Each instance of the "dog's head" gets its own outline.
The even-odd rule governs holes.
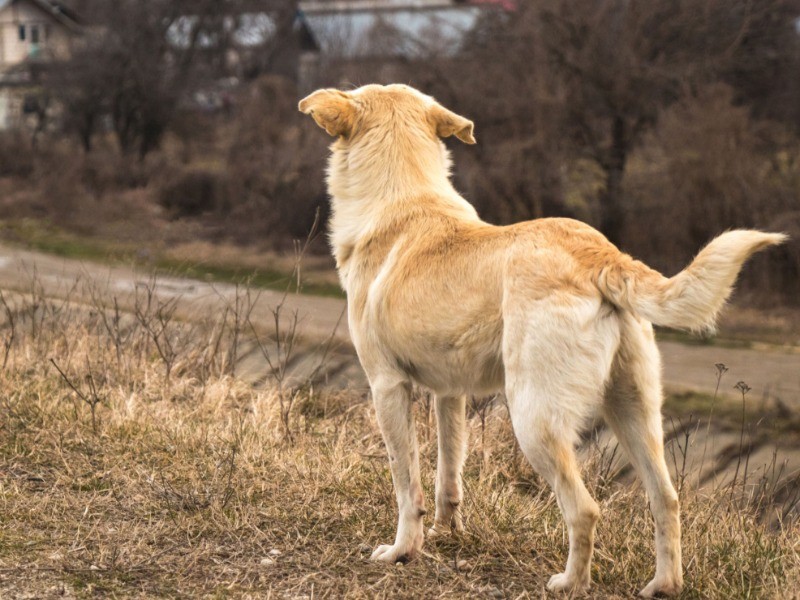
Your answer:
[[[467,145],[476,143],[473,134],[474,127],[473,122],[445,108],[432,98],[406,85],[395,84],[386,86],[378,85],[369,85],[350,91],[342,91],[334,89],[320,89],[300,101],[298,110],[309,115],[330,135],[338,138],[346,143],[356,141],[368,132],[393,128],[436,138],[456,137]]]

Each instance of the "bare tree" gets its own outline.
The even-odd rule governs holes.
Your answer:
[[[235,27],[240,30],[248,25],[246,21],[252,19],[254,13],[269,18],[270,24],[268,36],[261,32],[256,32],[258,39],[253,41],[249,51],[241,50],[241,71],[246,79],[254,79],[265,74],[280,75],[291,79],[295,77],[298,71],[299,47],[300,40],[295,28],[298,11],[298,0],[243,0],[242,5],[235,17]]]
[[[162,0],[119,0],[115,2],[96,0],[90,5],[94,21],[83,42],[68,61],[52,65],[49,85],[64,107],[66,126],[78,135],[85,150],[91,150],[93,135],[101,117],[109,115],[120,150],[125,154],[137,152],[141,159],[158,146],[196,72],[198,49],[207,42],[228,2],[201,0],[193,2]]]
[[[101,118],[107,112],[108,106],[106,91],[105,69],[98,63],[92,60],[93,54],[89,47],[78,48],[71,59],[50,70],[46,82],[50,91],[61,103],[63,110],[63,126],[66,131],[77,136],[85,152],[91,152],[93,145],[93,138]]]
[[[407,69],[410,78],[474,119],[481,144],[459,155],[459,162],[469,165],[459,174],[482,214],[501,222],[552,215],[575,216],[594,223],[615,243],[623,242],[623,218],[627,211],[623,180],[632,149],[653,126],[662,110],[713,81],[724,80],[734,85],[741,100],[756,103],[761,93],[763,109],[775,112],[778,105],[786,119],[798,117],[797,87],[790,67],[800,55],[794,21],[800,13],[798,0],[653,0],[647,3],[624,0],[545,0],[535,3],[518,3],[515,12],[486,12],[464,42],[464,50],[456,57],[438,57],[421,70],[419,64]],[[581,184],[582,171],[597,202],[588,203],[571,189]],[[769,86],[759,82],[763,77],[771,77]]]
[[[479,144],[466,150],[455,144],[457,178],[459,185],[485,217],[498,222],[509,222],[558,214],[589,218],[586,214],[575,214],[565,205],[562,172],[565,160],[562,128],[563,114],[560,84],[547,65],[548,57],[538,32],[540,24],[531,3],[521,3],[516,13],[510,14],[498,11],[486,11],[463,40],[461,53],[453,55],[444,54],[426,61],[424,66],[414,64],[407,69],[410,80],[459,112],[474,120]]]
[[[747,57],[747,68],[758,72],[770,55],[757,49],[759,41],[773,43],[759,31],[765,21],[779,23],[772,29],[791,30],[800,11],[797,3],[783,0],[654,0],[645,3],[622,0],[553,0],[539,4],[538,15],[541,35],[566,90],[564,97],[569,137],[601,166],[605,174],[605,188],[603,192],[601,228],[613,242],[621,242],[624,205],[622,182],[628,156],[643,132],[654,123],[659,110],[700,85],[745,68],[742,58]]]

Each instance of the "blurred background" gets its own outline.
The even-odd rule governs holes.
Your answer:
[[[296,110],[297,100],[318,87],[400,82],[415,86],[475,122],[478,146],[464,147],[453,141],[455,185],[489,222],[500,223],[550,216],[570,216],[592,224],[625,250],[665,273],[674,274],[714,235],[733,227],[756,227],[793,234],[793,242],[753,261],[744,274],[736,302],[761,308],[800,306],[800,0],[191,0],[0,0],[0,234],[5,241],[72,255],[115,255],[156,262],[165,258],[204,264],[252,264],[290,248],[293,239],[306,237],[317,211],[328,213],[323,171],[329,138]],[[322,236],[311,247],[330,268]]]
[[[620,248],[670,276],[678,271],[714,236],[737,226],[787,232],[793,239],[748,261],[716,334],[702,337],[659,329],[667,455],[684,507],[687,586],[707,598],[784,597],[800,580],[797,546],[800,509],[800,0],[0,0],[0,415],[0,598],[176,596],[238,597],[253,590],[296,597],[327,595],[518,597],[541,587],[552,562],[541,549],[564,545],[555,506],[515,445],[502,397],[470,398],[468,415],[475,451],[467,463],[467,542],[439,542],[431,556],[390,574],[353,559],[390,531],[391,479],[368,399],[368,384],[346,335],[346,307],[324,233],[329,207],[324,175],[331,138],[297,110],[298,100],[319,87],[351,88],[373,83],[409,83],[475,123],[476,146],[445,140],[454,157],[454,185],[492,224],[562,215],[600,228]],[[609,432],[597,425],[582,440],[589,485],[609,516],[598,554],[604,597],[626,597],[651,576],[650,521],[636,487],[626,493],[611,484],[634,478]],[[425,486],[430,490],[436,450],[430,394],[420,392],[415,403]]]

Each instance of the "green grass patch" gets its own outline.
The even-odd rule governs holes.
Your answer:
[[[202,263],[189,263],[164,257],[158,259],[155,263],[157,271],[166,274],[217,282],[246,284],[251,287],[281,291],[287,290],[295,291],[296,282],[292,281],[292,274],[268,269],[248,269]],[[344,298],[344,293],[338,285],[312,282],[301,281],[300,292],[311,295],[327,297]]]
[[[65,231],[53,225],[27,219],[22,221],[5,222],[0,225],[0,236],[4,242],[20,247],[77,260],[85,260],[105,264],[146,266],[154,268],[157,273],[223,283],[242,284],[257,288],[281,291],[288,289],[293,292],[297,289],[292,273],[268,269],[254,269],[204,262],[191,262],[173,259],[165,254],[142,253],[140,249],[131,245],[84,237]],[[344,298],[344,291],[336,284],[302,280],[299,291],[305,294],[327,297]]]

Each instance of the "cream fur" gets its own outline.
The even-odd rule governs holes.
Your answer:
[[[461,471],[465,456],[465,395],[505,392],[515,432],[525,456],[554,489],[568,528],[570,550],[565,571],[549,579],[550,590],[583,591],[589,587],[594,531],[600,510],[582,483],[573,447],[580,429],[592,415],[602,413],[628,452],[648,491],[656,527],[656,577],[641,591],[644,596],[679,593],[683,583],[677,498],[664,461],[661,421],[660,360],[650,323],[693,329],[709,327],[726,300],[743,261],[757,249],[782,241],[782,235],[736,230],[716,238],[687,269],[669,280],[623,253],[590,226],[568,219],[542,219],[500,228],[483,222],[450,183],[450,157],[439,137],[452,135],[467,143],[474,143],[473,124],[410,87],[369,85],[350,92],[320,90],[301,101],[298,107],[338,140],[333,143],[327,178],[333,206],[330,237],[342,284],[347,293],[350,333],[373,392],[378,419],[388,451],[400,514],[395,543],[378,547],[371,558],[391,562],[412,557],[422,549],[424,506],[410,396],[412,382],[434,390],[439,437],[435,511],[431,534],[461,529]]]

